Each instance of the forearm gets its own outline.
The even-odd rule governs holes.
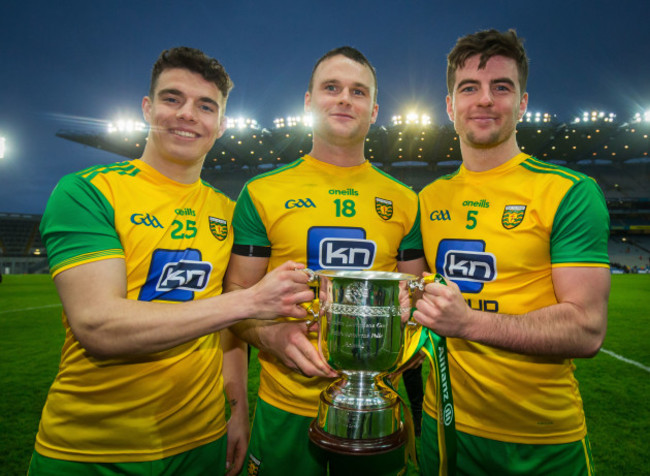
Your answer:
[[[591,357],[597,353],[605,336],[607,324],[607,305],[610,283],[609,269],[603,268],[574,267],[553,269],[554,293],[558,303],[519,315],[500,314],[474,310],[466,303],[457,285],[452,280],[445,285],[438,283],[427,284],[422,299],[417,301],[414,317],[417,321],[442,336],[460,338],[523,354],[560,357],[564,358]]]
[[[84,348],[92,355],[101,358],[159,352],[227,327],[240,320],[253,316],[259,319],[270,319],[280,315],[303,317],[306,312],[297,304],[313,296],[306,283],[307,279],[305,274],[296,270],[298,264],[291,262],[285,263],[269,274],[253,287],[230,293],[182,303],[149,302],[127,299],[124,260],[110,259],[69,269],[56,276],[54,280],[65,310],[71,329]]]
[[[244,414],[248,417],[247,381],[248,375],[248,349],[247,344],[237,337],[228,329],[221,330],[221,336],[223,352],[223,369],[224,387],[228,403],[231,409],[231,414],[239,413]]]
[[[73,331],[84,347],[93,355],[100,358],[108,358],[126,355],[153,353],[171,348],[207,334],[218,331],[254,313],[251,296],[243,296],[240,292],[184,303],[175,304],[139,301],[116,297],[94,306],[88,303],[84,310],[73,304],[67,306],[64,298],[64,306]]]
[[[605,326],[601,324],[603,317],[588,315],[586,310],[569,303],[560,303],[533,311],[522,315],[509,315],[470,310],[472,325],[468,326],[462,338],[513,352],[530,355],[551,356],[567,358],[581,358],[594,356],[599,350],[605,335]]]
[[[238,338],[251,345],[261,350],[269,350],[268,347],[267,339],[265,339],[269,327],[277,324],[277,321],[262,321],[254,319],[244,319],[232,325],[230,329]]]

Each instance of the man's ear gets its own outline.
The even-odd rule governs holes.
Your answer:
[[[149,96],[145,96],[142,101],[142,110],[143,116],[146,122],[150,124],[152,102]]]
[[[304,111],[307,113],[311,112],[311,96],[309,91],[308,90],[305,94],[304,101]]]
[[[450,95],[446,95],[446,111],[451,122],[454,122],[453,100],[453,99]]]

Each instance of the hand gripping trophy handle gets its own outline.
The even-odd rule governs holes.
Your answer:
[[[407,325],[412,326],[420,326],[417,322],[413,320],[411,311],[414,310],[416,297],[414,294],[419,291],[419,292],[423,292],[427,284],[434,283],[439,283],[445,285],[447,284],[443,276],[437,273],[435,274],[431,274],[419,279],[410,281],[408,284],[410,295],[411,310],[410,308],[409,311],[411,314],[409,320],[407,321]]]

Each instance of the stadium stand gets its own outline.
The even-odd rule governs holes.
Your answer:
[[[569,167],[594,177],[602,188],[610,211],[612,261],[621,264],[621,269],[645,269],[648,265],[650,230],[650,119],[639,114],[621,123],[612,115],[591,113],[571,122],[563,122],[548,114],[528,115],[518,126],[517,138],[522,150],[544,160]],[[311,146],[311,130],[306,120],[289,118],[276,120],[274,129],[261,128],[252,120],[239,120],[214,144],[205,161],[202,177],[235,200],[245,182],[256,175],[291,162],[308,152]],[[366,141],[366,157],[377,166],[418,191],[436,178],[454,171],[460,164],[459,142],[452,125],[435,125],[428,122],[393,121],[391,126],[372,126]],[[37,230],[40,217],[0,213],[0,267],[6,272],[8,258],[41,259],[44,252]],[[112,127],[105,130],[59,131],[56,136],[81,144],[108,151],[129,159],[139,157],[146,141],[146,127],[123,129]],[[43,269],[35,265],[32,269]]]
[[[0,273],[5,274],[42,273],[48,271],[45,253],[38,228],[40,223],[41,216],[37,215],[0,213]]]

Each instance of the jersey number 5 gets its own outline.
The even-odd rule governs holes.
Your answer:
[[[466,229],[470,229],[470,230],[475,228],[477,224],[477,220],[476,217],[479,211],[475,210],[469,210],[467,214],[467,220],[468,224],[466,225]]]

